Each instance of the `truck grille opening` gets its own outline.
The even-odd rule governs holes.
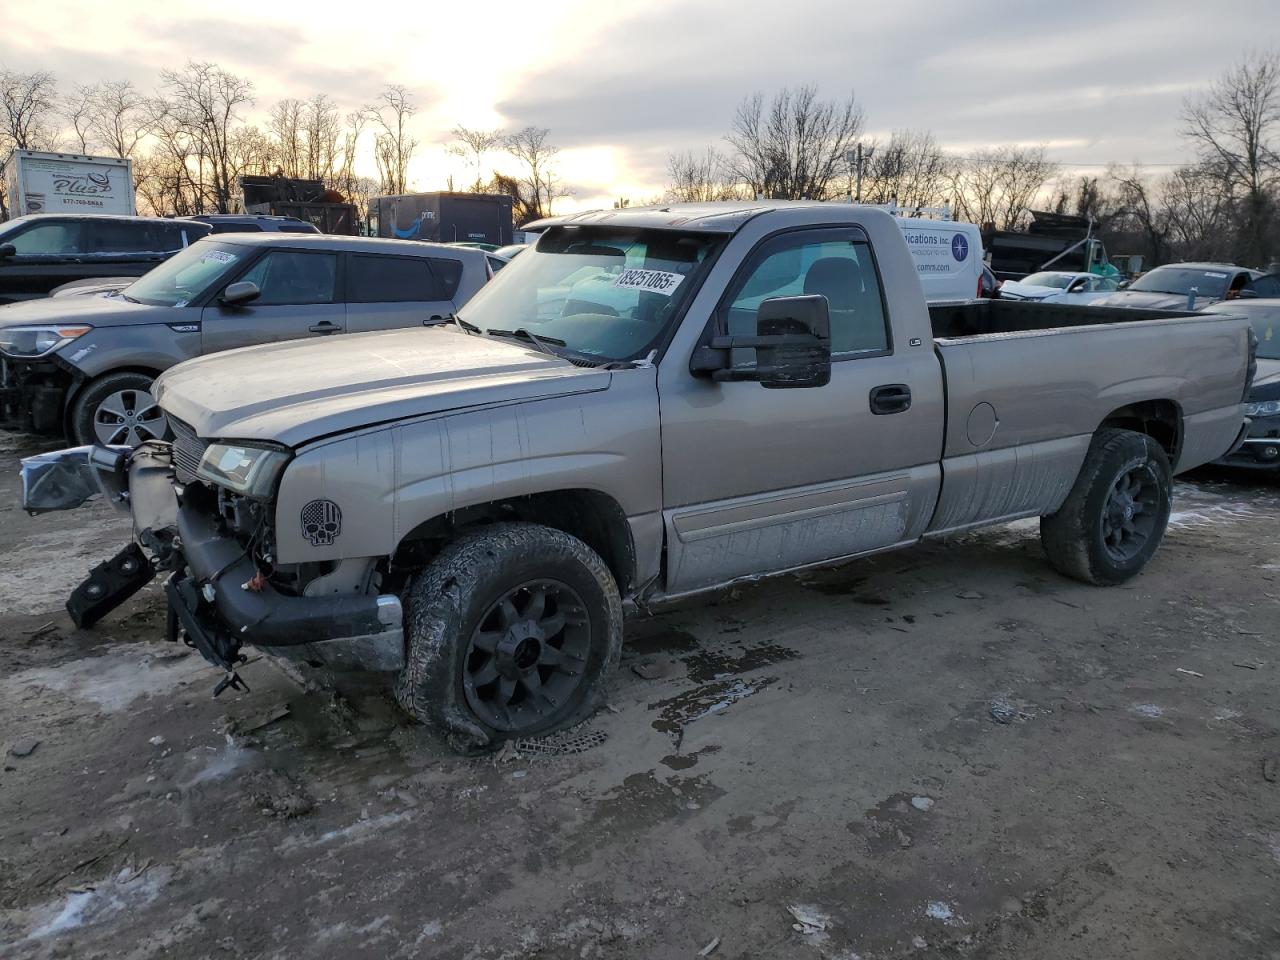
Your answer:
[[[174,435],[172,447],[173,463],[177,480],[184,484],[192,482],[196,479],[196,472],[209,444],[197,436],[193,428],[169,415],[168,420]]]

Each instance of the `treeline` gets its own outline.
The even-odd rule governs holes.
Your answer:
[[[19,72],[0,68],[0,159],[12,149],[61,150],[132,159],[140,207],[158,216],[234,211],[240,176],[276,174],[323,181],[334,194],[357,204],[364,216],[370,196],[407,193],[409,166],[422,147],[410,130],[418,105],[404,85],[387,85],[373,103],[344,113],[327,94],[279,101],[270,108],[263,126],[244,121],[256,102],[253,82],[213,63],[192,61],[182,68],[162,70],[156,90],[144,93],[129,81],[109,80],[60,92],[54,74],[45,71]],[[550,142],[548,129],[529,127],[510,133],[456,128],[448,150],[473,162],[477,177],[466,189],[513,195],[520,222],[548,215],[554,200],[565,195],[554,165],[558,149]],[[505,154],[508,172],[480,173],[493,152]],[[372,154],[377,178],[358,173],[358,159]],[[0,214],[7,214],[6,198],[0,184]]]
[[[1022,226],[1030,208],[1091,217],[1111,252],[1144,255],[1148,264],[1184,259],[1213,259],[1264,267],[1280,257],[1280,225],[1275,218],[1280,197],[1280,59],[1275,52],[1248,56],[1214,81],[1204,93],[1184,101],[1179,132],[1194,160],[1159,176],[1138,165],[1113,165],[1101,176],[1071,176],[1047,158],[1043,147],[1003,146],[962,156],[942,148],[930,132],[904,128],[881,143],[865,135],[865,113],[853,95],[841,101],[823,101],[812,86],[780,91],[768,100],[758,94],[743,101],[731,119],[723,145],[669,155],[667,199],[677,201],[750,198],[839,200],[858,194],[863,201],[911,208],[949,206],[957,219],[1009,229]]]
[[[1280,258],[1280,55],[1250,54],[1183,105],[1180,133],[1193,160],[1160,175],[1135,166],[1111,166],[1102,176],[1070,176],[1038,146],[1000,146],[962,156],[943,148],[928,130],[903,128],[880,143],[866,135],[865,112],[855,96],[825,101],[811,85],[746,97],[730,119],[722,145],[670,154],[664,200],[689,201],[760,197],[779,199],[859,199],[914,209],[949,205],[955,218],[1009,229],[1022,225],[1028,209],[1046,208],[1092,217],[1112,252],[1144,255],[1151,264],[1177,259],[1216,259],[1261,266]],[[0,70],[0,157],[12,148],[67,149],[133,158],[141,205],[159,216],[232,210],[240,175],[275,173],[318,180],[364,209],[370,196],[407,192],[409,165],[423,146],[411,133],[418,106],[405,86],[387,85],[373,103],[344,113],[328,95],[283,100],[270,107],[261,126],[244,120],[256,104],[253,83],[212,63],[196,62],[161,72],[156,90],[144,93],[127,81],[105,81],[62,93],[51,73]],[[549,215],[556,200],[567,195],[556,164],[559,151],[545,128],[479,130],[458,126],[444,149],[466,162],[469,182],[446,187],[513,195],[518,223]],[[372,155],[377,178],[358,173],[358,160]]]

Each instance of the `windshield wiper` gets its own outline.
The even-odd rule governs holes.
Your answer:
[[[480,332],[480,327],[464,320],[459,315],[455,314],[453,318],[454,323],[466,332],[474,334]]]
[[[566,346],[566,341],[553,337],[541,337],[533,333],[526,328],[522,327],[514,330],[505,330],[490,328],[485,332],[492,336],[505,337],[523,340],[531,343],[542,352],[558,357],[560,355],[551,345],[562,347]]]

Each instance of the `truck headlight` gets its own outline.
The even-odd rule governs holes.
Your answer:
[[[1253,417],[1267,417],[1280,415],[1280,400],[1269,400],[1271,401],[1253,402],[1247,403],[1245,408],[1246,416]]]
[[[254,499],[266,499],[273,492],[277,478],[291,457],[287,450],[243,444],[214,442],[208,446],[196,472],[198,477]]]
[[[31,359],[45,356],[92,330],[92,325],[78,324],[68,325],[17,326],[0,330],[0,352],[15,358]]]

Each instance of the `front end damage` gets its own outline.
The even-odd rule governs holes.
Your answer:
[[[171,444],[152,441],[135,448],[84,447],[31,457],[22,462],[23,507],[32,513],[68,509],[101,495],[132,514],[135,539],[115,557],[97,566],[68,599],[67,608],[77,625],[87,628],[158,575],[166,574],[164,589],[169,605],[168,639],[184,641],[225,673],[214,694],[228,688],[245,688],[235,669],[246,659],[241,648],[250,643],[268,655],[340,669],[398,671],[404,663],[403,611],[397,595],[376,593],[371,562],[366,577],[334,576],[334,571],[299,569],[308,565],[278,566],[273,563],[273,503],[240,496],[222,488],[178,475]]]

